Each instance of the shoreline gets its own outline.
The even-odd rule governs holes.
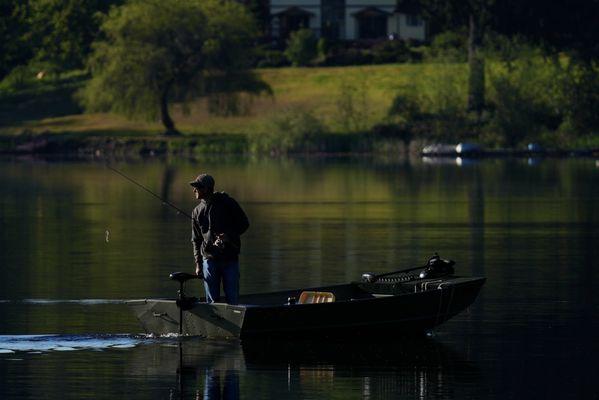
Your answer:
[[[35,155],[92,157],[121,156],[136,158],[171,156],[193,157],[211,155],[249,155],[272,156],[299,155],[343,155],[360,154],[410,156],[419,156],[436,159],[453,158],[503,158],[507,157],[530,158],[599,157],[599,149],[517,149],[513,148],[495,149],[478,148],[470,151],[457,151],[454,145],[442,145],[442,151],[426,151],[432,143],[421,140],[414,140],[406,142],[404,138],[389,136],[377,136],[370,133],[354,134],[328,134],[313,138],[303,151],[283,153],[275,151],[255,153],[251,151],[250,141],[246,135],[238,134],[187,135],[178,137],[160,135],[136,136],[101,136],[73,134],[69,133],[59,134],[49,132],[38,134],[0,135],[0,155]]]

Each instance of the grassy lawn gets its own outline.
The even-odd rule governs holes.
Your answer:
[[[174,105],[172,115],[178,129],[186,135],[253,135],[250,141],[267,137],[302,136],[310,127],[292,134],[277,124],[276,117],[309,113],[323,124],[325,129],[337,139],[339,133],[369,132],[374,125],[388,122],[387,113],[397,94],[416,102],[424,115],[442,116],[445,120],[437,126],[435,121],[425,127],[424,134],[445,141],[469,140],[472,136],[491,144],[501,144],[501,137],[518,134],[516,141],[540,141],[550,146],[596,148],[599,138],[590,128],[587,135],[568,135],[567,129],[560,133],[552,119],[555,113],[564,103],[559,91],[561,71],[548,61],[538,57],[532,59],[532,63],[522,62],[519,68],[510,72],[501,62],[491,61],[486,62],[486,100],[494,107],[495,119],[486,121],[484,126],[471,133],[466,122],[467,68],[466,64],[446,63],[395,64],[368,66],[260,69],[256,71],[272,88],[274,96],[246,97],[247,115],[223,117],[209,114],[205,98],[189,104],[189,113],[184,113],[182,105]],[[10,92],[0,89],[0,135],[13,135],[25,132],[37,133],[46,132],[79,136],[154,137],[164,131],[160,122],[134,121],[112,114],[85,114],[74,99],[74,94],[85,82],[85,75],[73,73],[57,82],[47,81],[36,82],[26,89]]]
[[[320,68],[292,68],[264,69],[257,71],[273,90],[274,96],[263,96],[249,99],[251,105],[247,116],[221,117],[208,114],[205,100],[199,100],[191,104],[189,114],[182,113],[181,107],[174,106],[173,116],[179,129],[186,134],[223,133],[255,133],[267,129],[269,119],[276,114],[293,110],[311,111],[333,131],[343,131],[342,118],[338,104],[344,98],[351,97],[355,108],[361,111],[365,128],[383,120],[394,96],[402,88],[410,85],[423,86],[423,77],[431,74],[432,69],[420,64],[390,65]],[[114,114],[84,114],[73,99],[76,88],[84,82],[80,81],[60,86],[54,89],[33,90],[20,94],[0,98],[0,134],[16,134],[27,130],[33,132],[68,132],[98,135],[141,135],[161,132],[162,128],[159,122],[131,121]],[[441,76],[438,64],[433,75]]]

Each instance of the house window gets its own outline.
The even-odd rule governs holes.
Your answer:
[[[417,26],[421,26],[423,22],[421,18],[417,15],[407,15],[406,18],[406,22],[408,26],[412,26],[416,27]]]
[[[374,39],[388,36],[387,35],[387,15],[380,15],[374,16],[363,16],[358,19],[359,39]]]

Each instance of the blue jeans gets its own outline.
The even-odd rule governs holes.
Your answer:
[[[212,303],[219,301],[221,279],[223,286],[227,304],[238,304],[239,294],[239,261],[224,261],[209,259],[203,259],[203,265],[204,283],[207,302]]]

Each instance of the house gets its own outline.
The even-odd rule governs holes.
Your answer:
[[[398,0],[270,0],[271,30],[273,38],[284,39],[288,37],[290,33],[301,28],[311,28],[317,36],[333,40],[350,40],[373,39],[392,37],[423,41],[427,39],[427,24],[421,17],[417,8],[410,2],[401,2],[398,6]]]

